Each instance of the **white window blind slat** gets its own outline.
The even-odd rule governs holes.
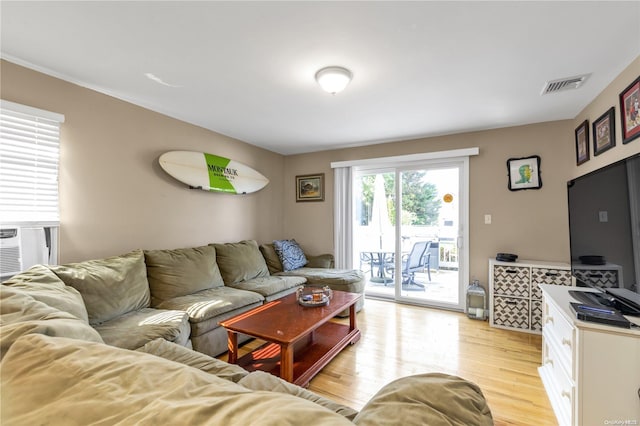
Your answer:
[[[65,121],[62,115],[1,100],[0,105],[0,221],[5,223],[30,221],[59,223],[58,177],[60,134],[60,124]]]

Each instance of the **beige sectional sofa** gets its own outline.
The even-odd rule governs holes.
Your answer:
[[[458,377],[435,374],[416,375],[400,379],[384,387],[358,412],[263,372],[249,372],[182,345],[192,332],[224,309],[206,303],[190,304],[183,298],[187,311],[180,310],[177,302],[168,309],[161,308],[169,300],[187,297],[168,284],[181,282],[169,266],[178,258],[188,263],[213,252],[207,247],[161,253],[135,251],[118,257],[55,267],[36,266],[0,285],[0,425],[168,424],[177,425],[284,425],[369,425],[392,424],[425,425],[492,425],[491,414],[479,387]],[[202,268],[194,271],[184,267],[182,271],[194,277],[217,276],[214,263],[194,263]],[[203,280],[189,291],[223,297],[226,286],[205,286]],[[152,284],[145,290],[141,284],[145,259],[157,268],[146,271]],[[228,314],[241,308],[231,303]],[[256,296],[242,303],[251,306]],[[262,294],[229,288],[244,293]],[[111,341],[124,347],[112,346]]]
[[[7,286],[27,280],[62,283],[78,291],[86,307],[89,323],[107,344],[126,349],[135,349],[156,338],[161,338],[212,356],[216,356],[227,351],[227,333],[219,322],[291,293],[303,284],[326,285],[346,291],[360,292],[364,290],[364,279],[360,271],[341,271],[328,268],[334,263],[331,255],[309,256],[309,265],[324,268],[303,268],[298,271],[271,273],[268,264],[275,261],[269,257],[267,262],[255,240],[247,240],[234,243],[214,243],[206,246],[163,250],[136,250],[122,255],[57,266],[38,266],[25,273],[6,281]],[[326,271],[325,280],[315,279],[307,271]],[[357,281],[358,287],[343,284],[349,280]],[[247,340],[248,336],[239,336],[240,342]]]

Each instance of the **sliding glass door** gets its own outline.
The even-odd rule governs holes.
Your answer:
[[[353,231],[354,264],[365,272],[367,279],[365,293],[369,296],[453,309],[463,309],[464,270],[466,263],[462,261],[460,248],[465,244],[462,231],[466,226],[464,213],[466,200],[462,186],[464,169],[462,161],[436,162],[396,166],[382,169],[355,169],[353,189],[355,221]]]

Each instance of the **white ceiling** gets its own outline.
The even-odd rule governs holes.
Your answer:
[[[640,54],[640,2],[558,2],[366,2],[238,2],[98,2],[0,2],[1,25],[1,54],[3,58],[279,153],[290,154],[573,118]],[[355,77],[345,91],[333,96],[321,91],[314,80],[315,71],[329,65],[346,66]],[[540,96],[545,81],[588,73],[592,74],[581,89]]]

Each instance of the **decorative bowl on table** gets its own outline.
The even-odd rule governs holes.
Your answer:
[[[327,286],[322,287],[312,286],[304,286],[297,289],[296,291],[298,303],[303,306],[308,307],[314,307],[325,306],[329,304],[333,294],[331,289]]]

